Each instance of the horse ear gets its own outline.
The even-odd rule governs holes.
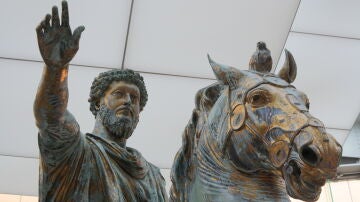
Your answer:
[[[220,81],[226,85],[233,87],[233,85],[235,85],[236,80],[240,78],[241,76],[241,72],[238,70],[232,67],[225,65],[220,64],[212,60],[208,53],[208,58],[209,62],[218,81]]]
[[[285,62],[283,66],[278,74],[278,76],[289,83],[291,83],[295,80],[297,73],[297,66],[293,56],[292,55],[289,51],[285,49],[285,51],[286,57]]]

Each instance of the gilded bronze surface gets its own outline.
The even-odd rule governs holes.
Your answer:
[[[171,173],[172,185],[170,193],[170,201],[273,201],[290,201],[289,196],[307,201],[317,201],[325,181],[334,177],[341,155],[342,148],[332,136],[326,132],[323,123],[309,113],[309,101],[306,95],[290,84],[296,79],[296,66],[293,56],[286,50],[286,61],[278,76],[269,72],[269,68],[263,71],[243,71],[224,65],[216,63],[209,57],[210,64],[219,82],[199,90],[196,96],[196,105],[191,118],[183,134],[183,144],[175,158]],[[256,64],[253,69],[257,70]]]
[[[36,124],[39,129],[38,139],[40,154],[39,201],[56,201],[60,202],[71,201],[77,202],[86,201],[126,202],[131,201],[168,201],[165,189],[165,182],[158,168],[145,160],[138,150],[126,146],[126,142],[133,132],[139,120],[139,114],[147,102],[147,93],[143,79],[139,74],[127,69],[123,70],[116,69],[102,73],[95,79],[91,87],[89,102],[90,102],[90,109],[95,116],[95,126],[92,133],[83,134],[75,118],[67,109],[68,97],[68,75],[69,63],[79,49],[79,40],[84,27],[80,26],[72,33],[70,28],[67,2],[63,1],[62,8],[61,23],[57,7],[53,7],[51,16],[49,13],[36,29],[40,52],[45,63],[42,79],[36,97],[34,105],[34,112],[36,120]]]

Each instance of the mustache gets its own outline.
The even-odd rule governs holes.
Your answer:
[[[134,111],[130,106],[124,105],[122,105],[118,107],[114,110],[115,114],[119,111],[126,110],[130,112],[131,116],[134,116]]]

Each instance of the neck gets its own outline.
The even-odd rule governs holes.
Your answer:
[[[115,142],[121,147],[125,148],[126,146],[126,141],[128,141],[124,138],[121,138],[117,136],[118,135],[112,133],[103,125],[102,120],[98,117],[100,116],[96,116],[95,124],[92,134],[93,132],[93,134],[108,140]]]

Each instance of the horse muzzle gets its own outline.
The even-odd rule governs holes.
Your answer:
[[[339,164],[339,160],[341,155],[341,147],[332,136],[326,133],[323,127],[312,126],[308,126],[300,130],[301,131],[295,136],[291,146],[289,156],[282,169],[283,177],[286,183],[287,191],[290,196],[307,201],[312,201],[317,200],[321,192],[321,188],[325,183],[327,179],[335,178],[336,174],[336,169]]]

